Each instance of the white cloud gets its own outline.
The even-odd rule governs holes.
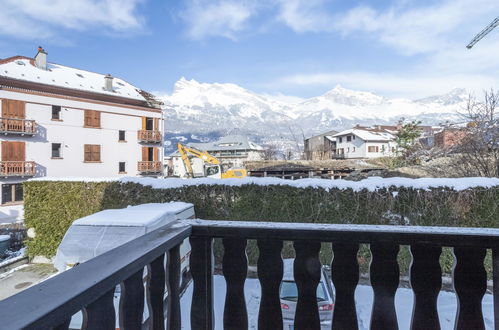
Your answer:
[[[127,32],[133,30],[140,30],[143,26],[143,20],[136,12],[137,6],[142,0],[41,0],[34,1],[29,0],[0,0],[0,34],[32,39],[46,39],[59,34],[61,28],[71,30],[85,30],[95,28],[102,28],[106,31],[113,32]]]
[[[247,21],[254,15],[258,7],[256,2],[248,1],[244,2],[229,0],[218,0],[214,1],[204,0],[189,0],[185,10],[180,14],[181,18],[188,24],[188,36],[194,39],[201,39],[211,36],[219,36],[235,40],[236,38],[236,33],[242,31],[246,26]]]
[[[326,0],[276,0],[280,7],[278,16],[278,20],[284,23],[296,32],[302,33],[305,32],[312,32],[331,31],[333,27],[331,23],[332,21],[332,16],[323,9]]]

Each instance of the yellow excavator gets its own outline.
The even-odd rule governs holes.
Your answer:
[[[194,178],[194,174],[191,162],[189,158],[188,153],[203,160],[205,164],[204,165],[204,170],[203,177],[208,177],[221,179],[232,178],[243,178],[247,176],[247,171],[244,169],[229,169],[222,173],[222,168],[219,159],[211,155],[205,151],[201,151],[191,147],[185,146],[178,142],[177,147],[180,154],[186,170],[188,177]]]

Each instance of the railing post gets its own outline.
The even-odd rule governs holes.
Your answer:
[[[222,269],[226,282],[226,294],[223,319],[224,323],[224,329],[233,329],[235,330],[248,328],[248,321],[245,298],[244,291],[244,284],[246,279],[247,273],[246,240],[242,238],[232,239],[223,239],[224,252],[222,264]]]
[[[91,329],[114,330],[116,327],[116,318],[113,300],[114,300],[114,295],[115,289],[112,289],[90,304],[85,308],[86,320],[84,323],[82,328],[91,330]]]
[[[410,271],[410,278],[411,284],[414,294],[414,304],[411,325],[411,330],[421,330],[440,329],[440,324],[437,309],[437,300],[442,284],[442,274],[439,259],[441,253],[442,247],[417,244],[413,244],[410,249],[412,256],[412,263]]]
[[[293,267],[294,276],[298,291],[298,298],[295,315],[295,321],[294,325],[296,330],[306,330],[320,329],[320,320],[317,301],[317,289],[321,276],[321,264],[319,260],[320,242],[300,241],[294,241],[294,247],[296,255]]]
[[[127,329],[141,329],[144,310],[144,289],[143,276],[144,270],[142,269],[124,281],[122,289],[120,304],[120,328]]]
[[[280,304],[280,299],[279,290],[283,275],[283,263],[281,255],[281,251],[283,246],[283,242],[279,240],[258,240],[257,243],[259,250],[259,257],[257,263],[257,268],[261,289],[261,298],[258,319],[258,329],[265,330],[277,330],[282,329],[283,325],[282,312]]]
[[[149,309],[150,329],[155,330],[161,330],[165,329],[164,322],[164,305],[165,283],[165,265],[164,263],[165,255],[163,254],[157,258],[150,264],[149,269],[150,274],[148,284],[148,303]]]
[[[372,253],[372,260],[370,266],[370,277],[371,283],[374,293],[374,298],[371,319],[371,329],[378,330],[398,329],[397,315],[395,309],[394,298],[399,282],[399,267],[397,261],[399,246],[391,243],[374,243],[369,246]]]
[[[180,329],[181,327],[180,293],[180,274],[181,270],[180,255],[180,245],[177,245],[169,251],[168,258],[168,283],[167,281],[168,289],[168,311],[167,320],[168,324],[167,329],[172,330]]]
[[[482,300],[487,288],[487,277],[483,262],[486,254],[486,249],[482,248],[468,247],[454,247],[454,254],[456,258],[453,274],[453,280],[454,288],[458,299],[458,308],[456,316],[455,329],[472,329],[476,330],[485,329],[482,308]]]
[[[493,289],[494,319],[494,326],[495,330],[499,330],[499,249],[495,248],[496,249],[492,249],[492,262],[493,284]]]
[[[355,302],[355,289],[359,280],[359,270],[357,258],[358,244],[348,244],[332,243],[334,258],[331,265],[331,277],[336,289],[336,294],[335,305],[333,315],[333,328],[338,329],[353,330],[358,329],[358,323]]]
[[[214,329],[213,290],[213,279],[212,275],[213,267],[212,238],[208,237],[197,237],[191,236],[190,239],[191,248],[190,267],[193,280],[193,292],[191,310],[191,329],[198,330],[210,330]]]

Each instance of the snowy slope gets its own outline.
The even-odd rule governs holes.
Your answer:
[[[322,95],[294,103],[250,91],[234,84],[208,83],[200,83],[194,80],[181,79],[175,83],[173,94],[163,96],[165,115],[167,120],[166,131],[173,134],[170,138],[178,136],[188,141],[197,141],[191,134],[197,134],[198,140],[209,139],[208,135],[222,136],[235,130],[239,133],[253,136],[257,143],[271,143],[280,142],[290,147],[303,140],[303,135],[309,136],[329,130],[341,130],[357,124],[367,125],[374,124],[395,124],[400,118],[421,120],[425,124],[437,124],[448,120],[453,121],[459,120],[458,112],[462,111],[466,103],[467,93],[462,89],[455,89],[444,95],[432,96],[418,100],[384,98],[371,92],[351,90],[338,86]]]

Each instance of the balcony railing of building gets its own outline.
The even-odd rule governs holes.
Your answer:
[[[22,176],[20,177],[29,176],[34,176],[36,173],[36,163],[33,161],[0,161],[0,176]]]
[[[37,131],[37,127],[35,121],[33,120],[9,118],[0,117],[0,133],[7,134],[29,135],[30,136],[35,135]]]
[[[411,329],[440,329],[437,307],[437,298],[443,282],[439,259],[443,247],[452,247],[456,258],[453,274],[453,283],[458,300],[455,329],[485,329],[481,302],[487,286],[487,277],[484,265],[484,259],[487,249],[492,249],[493,268],[495,329],[499,329],[499,253],[499,229],[480,229],[429,227],[271,223],[224,221],[186,220],[160,228],[0,302],[0,324],[6,329],[44,329],[48,328],[67,329],[71,316],[83,309],[85,329],[114,329],[116,320],[113,297],[116,285],[122,285],[118,315],[121,329],[166,329],[181,329],[180,300],[179,296],[180,274],[179,244],[186,238],[190,238],[191,249],[190,268],[193,280],[193,289],[190,319],[192,329],[214,329],[213,238],[222,238],[224,251],[222,267],[227,286],[224,309],[223,324],[225,329],[248,329],[248,318],[244,293],[244,284],[247,274],[246,243],[248,239],[257,240],[259,255],[257,265],[261,291],[258,319],[258,329],[283,329],[279,291],[283,270],[281,254],[284,241],[292,241],[295,251],[294,274],[298,289],[298,298],[294,323],[294,329],[321,329],[316,293],[322,265],[318,259],[322,241],[332,244],[334,255],[331,266],[333,283],[336,289],[336,298],[332,318],[332,329],[358,329],[358,324],[354,294],[359,278],[357,255],[359,244],[369,244],[372,255],[370,278],[374,294],[370,329],[398,329],[394,299],[399,283],[399,269],[397,257],[400,245],[409,245],[413,259],[410,271],[410,283],[415,296],[411,325]],[[143,323],[144,296],[151,316]],[[143,278],[145,266],[148,270],[148,276],[144,287]],[[165,289],[169,294],[165,303],[164,297]]]
[[[163,170],[162,166],[162,162],[158,161],[139,161],[138,164],[138,171],[141,173],[161,173]]]
[[[158,130],[139,130],[138,133],[138,140],[141,142],[156,143],[160,143],[162,140],[161,132]]]

